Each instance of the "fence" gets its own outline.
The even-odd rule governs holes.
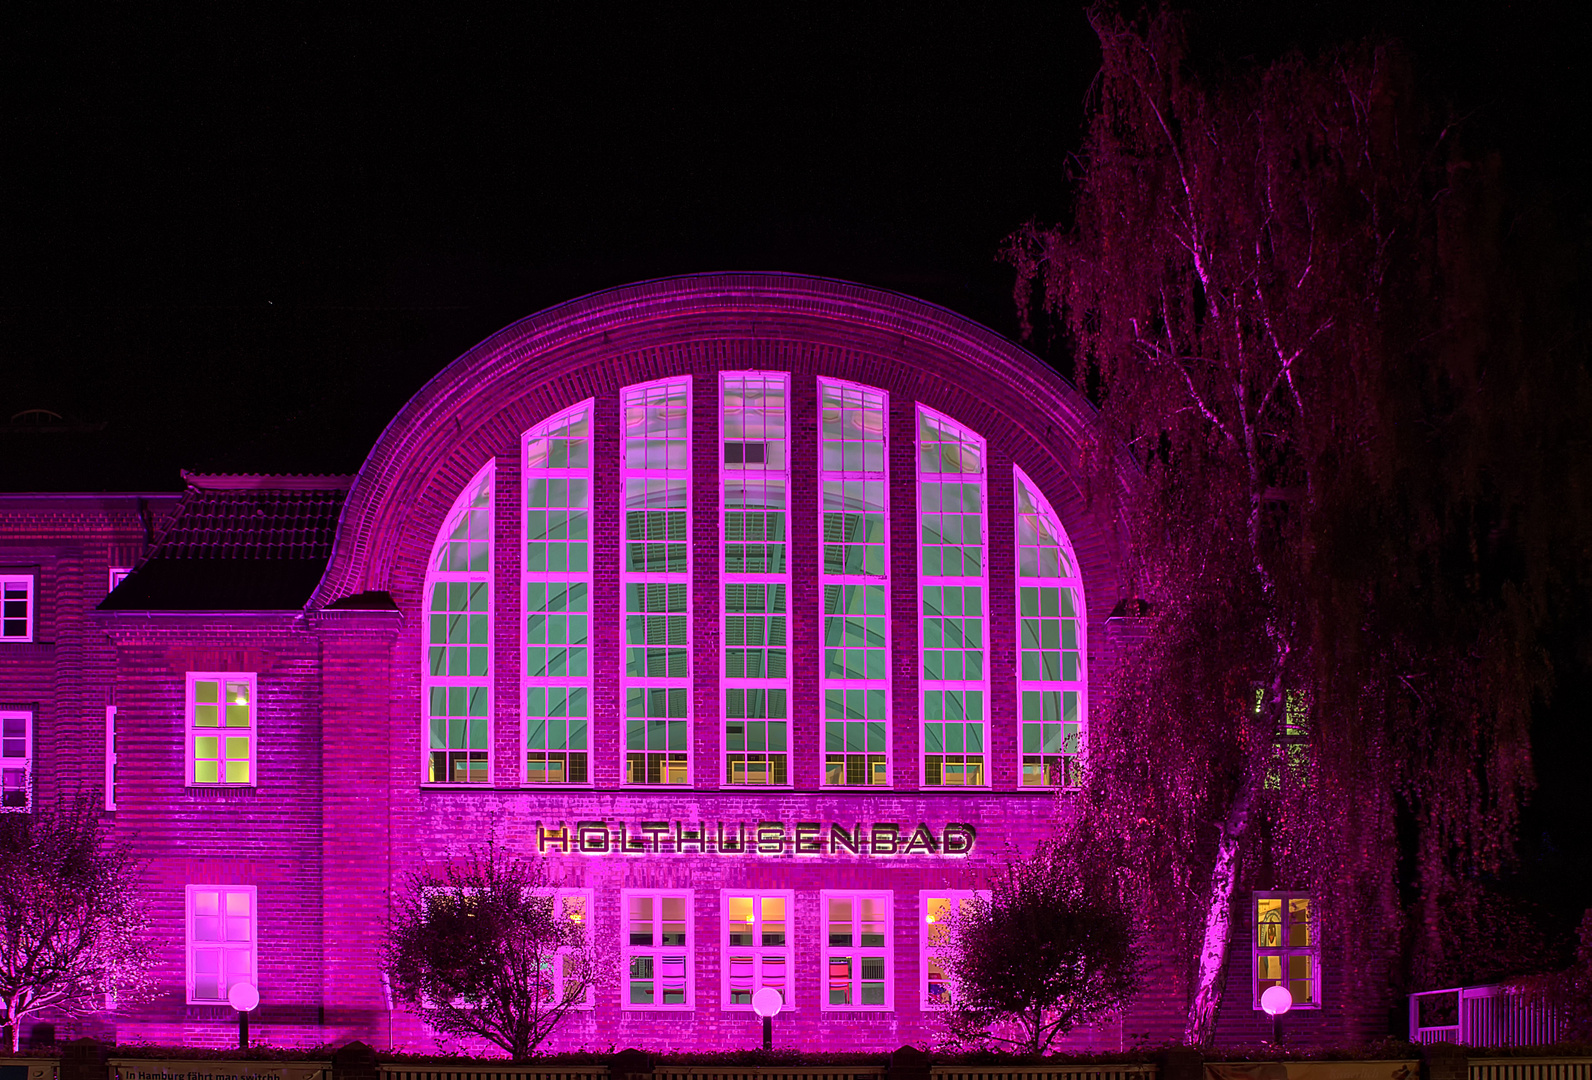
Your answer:
[[[1558,1040],[1558,1024],[1552,1010],[1543,1005],[1532,1003],[1498,985],[1490,985],[1421,992],[1409,996],[1409,1019],[1410,1041],[1416,1043],[1450,1042],[1473,1047],[1501,1047],[1546,1045]]]
[[[1067,1065],[1059,1064],[1055,1066],[1023,1065],[1002,1068],[986,1066],[946,1065],[933,1066],[930,1071],[932,1080],[1157,1080],[1159,1069],[1155,1064],[1133,1064]]]
[[[609,1074],[608,1066],[600,1064],[587,1065],[525,1066],[501,1065],[486,1061],[468,1067],[413,1064],[380,1064],[379,1069],[380,1080],[593,1080],[599,1078],[606,1080]]]
[[[1592,1058],[1508,1058],[1486,1059],[1471,1058],[1468,1064],[1468,1080],[1592,1080]]]

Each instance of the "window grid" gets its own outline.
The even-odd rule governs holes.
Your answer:
[[[823,1011],[888,1011],[893,1009],[893,922],[892,893],[885,891],[852,891],[820,890],[825,985],[821,997]]]
[[[730,372],[720,376],[720,464],[723,621],[722,707],[724,712],[724,783],[738,786],[789,786],[790,714],[788,515],[789,465],[788,376],[782,373]]]
[[[0,713],[0,812],[28,812],[31,808],[32,779],[33,713],[25,710],[9,710]]]
[[[1261,996],[1271,985],[1285,985],[1293,996],[1293,1008],[1320,1008],[1319,948],[1310,894],[1295,892],[1254,893],[1251,907],[1254,929],[1254,984],[1253,1007],[1259,1010]]]
[[[723,975],[722,1008],[740,1011],[750,1010],[753,994],[765,985],[780,991],[784,1012],[794,1008],[793,978],[794,972],[794,891],[729,890],[721,890]]]
[[[589,941],[594,932],[593,914],[595,910],[594,890],[587,888],[556,888],[554,892],[555,916],[585,927]],[[557,955],[551,990],[554,1003],[563,1001],[566,990],[566,966],[570,958],[570,949],[560,948]],[[571,1009],[588,1010],[595,1006],[595,994],[596,972],[591,972],[583,1000],[570,1005]],[[595,950],[588,950],[589,956]]]
[[[623,924],[621,953],[623,990],[621,1008],[641,1010],[683,1010],[693,1008],[694,957],[691,890],[662,891],[622,889],[621,898]]]
[[[923,781],[925,786],[984,786],[987,781],[986,767],[988,674],[985,661],[987,614],[987,561],[984,556],[985,444],[981,438],[920,405],[917,409],[917,461],[921,572],[922,733]]]
[[[256,678],[255,673],[233,672],[189,672],[186,677],[187,787],[252,787],[257,785],[256,765],[258,728]]]
[[[255,886],[188,885],[186,889],[187,1001],[191,1004],[217,1004],[227,1002],[230,988],[240,982],[257,987],[257,895]]]
[[[491,715],[489,670],[493,639],[490,578],[493,561],[493,500],[495,462],[489,461],[468,483],[451,508],[433,550],[425,587],[426,625],[422,678],[426,736],[423,767],[426,784],[490,784]]]
[[[127,567],[110,567],[108,571],[108,592],[113,592],[119,585],[124,580],[131,574],[133,568]]]
[[[622,445],[620,479],[624,510],[621,526],[621,585],[625,603],[621,685],[625,702],[625,784],[687,785],[690,781],[691,717],[690,713],[691,635],[691,384],[688,378],[625,387],[621,396]]]
[[[1022,786],[1053,786],[1075,788],[1080,784],[1087,737],[1087,686],[1085,671],[1086,614],[1081,583],[1070,544],[1046,498],[1021,470],[1014,467],[1017,614],[1020,777]]]
[[[888,542],[887,395],[878,389],[820,378],[819,471],[819,534],[822,539],[820,595],[824,650],[820,679],[823,714],[823,781],[826,786],[881,786],[889,784],[890,706],[889,547]]]
[[[522,669],[523,738],[522,781],[531,785],[590,783],[590,722],[593,687],[590,651],[590,624],[593,457],[591,443],[592,400],[588,400],[535,427],[523,437],[523,520],[525,555],[521,570],[525,659]]]
[[[106,706],[105,715],[106,724],[105,761],[105,785],[104,790],[106,811],[114,811],[118,808],[116,803],[118,769],[117,758],[118,753],[117,734],[117,706]]]
[[[989,890],[940,890],[923,890],[919,895],[919,915],[922,928],[919,939],[920,961],[920,1006],[928,1011],[949,1008],[954,992],[954,985],[940,951],[948,941],[951,915],[966,910],[975,897],[990,898]]]
[[[34,580],[32,575],[0,575],[0,642],[32,642],[34,634]]]

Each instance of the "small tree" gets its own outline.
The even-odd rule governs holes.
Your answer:
[[[146,940],[148,922],[137,881],[137,866],[128,848],[107,839],[93,793],[81,790],[76,796],[27,813],[0,815],[0,996],[0,1020],[9,1029],[11,1052],[20,1050],[22,1020],[47,1010],[73,1017],[103,1010],[108,994],[122,1003],[147,998],[153,985],[147,971],[152,955]]]
[[[386,963],[395,996],[414,1007],[433,1028],[448,1035],[485,1038],[516,1058],[525,1058],[550,1035],[569,1010],[587,1001],[597,968],[589,914],[579,896],[558,896],[541,862],[510,860],[493,845],[472,852],[468,865],[451,867],[442,875],[411,875],[408,889],[395,904],[388,935]]]
[[[994,1042],[1037,1056],[1079,1024],[1125,1006],[1137,989],[1134,920],[1129,906],[1110,873],[1079,863],[1075,836],[1044,845],[1030,858],[1013,862],[994,884],[989,898],[976,897],[951,917],[945,960],[955,985],[946,1021],[955,1040],[964,1043]]]

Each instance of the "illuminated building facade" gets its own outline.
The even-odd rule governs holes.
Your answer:
[[[231,1038],[228,986],[258,985],[257,1038],[304,1045],[353,1038],[417,1050],[434,1044],[420,1021],[391,1005],[379,968],[390,891],[486,842],[545,860],[615,949],[612,976],[554,1038],[553,1047],[733,1048],[757,1043],[751,991],[773,985],[786,997],[778,1041],[815,1050],[885,1049],[935,1040],[948,985],[934,951],[936,920],[1061,821],[1087,758],[1092,693],[1138,625],[1114,614],[1128,597],[1118,530],[1086,495],[1095,414],[1076,391],[1032,356],[966,319],[907,297],[823,279],[745,273],[643,283],[571,302],[512,325],[447,366],[392,421],[355,477],[190,476],[182,495],[0,495],[6,638],[0,676],[7,808],[18,813],[79,783],[103,784],[114,825],[147,862],[149,904],[162,946],[161,997],[96,1019],[124,1037],[220,1044]],[[1342,974],[1322,965],[1306,893],[1241,896],[1219,1036],[1238,1040],[1270,1031],[1254,1000],[1270,979],[1290,981],[1301,1034],[1375,1034],[1386,1006],[1342,993]],[[1148,985],[1129,1014],[1074,1036],[1074,1045],[1108,1048],[1178,1037],[1187,993],[1145,913]]]

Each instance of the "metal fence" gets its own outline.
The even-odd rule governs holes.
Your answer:
[[[1592,1080],[1592,1058],[1501,1058],[1491,1059],[1471,1058],[1468,1063],[1469,1080]]]
[[[1409,996],[1409,1019],[1410,1041],[1417,1043],[1449,1042],[1474,1047],[1542,1046],[1558,1041],[1559,1026],[1552,1010],[1545,1005],[1529,1002],[1498,984],[1421,992]]]

